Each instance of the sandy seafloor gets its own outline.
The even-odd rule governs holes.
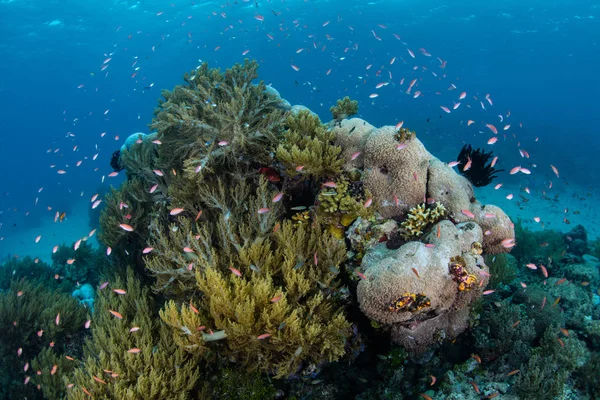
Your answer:
[[[545,199],[537,190],[528,195],[516,186],[512,187],[505,184],[499,189],[495,191],[494,186],[499,180],[486,187],[474,189],[477,199],[483,204],[494,204],[502,208],[515,222],[520,218],[525,227],[535,231],[547,228],[567,232],[580,223],[587,229],[589,240],[593,240],[600,235],[600,188],[584,188],[573,185],[557,185],[552,189],[547,191]],[[0,255],[3,263],[7,256],[27,256],[36,257],[50,264],[53,246],[60,244],[72,244],[78,240],[87,237],[91,230],[89,226],[89,214],[90,203],[83,198],[75,204],[67,219],[61,223],[54,223],[53,215],[43,221],[39,227],[10,236],[0,231],[0,236],[5,237],[0,242]],[[86,240],[94,246],[99,246],[95,235]],[[514,195],[512,201],[504,198],[510,193]],[[540,224],[533,221],[536,216],[541,218]],[[35,238],[41,234],[40,242],[35,244]],[[566,224],[565,217],[570,222]]]
[[[21,257],[30,256],[51,264],[52,251],[54,246],[62,244],[66,244],[71,245],[78,240],[88,237],[92,229],[89,226],[89,208],[91,208],[91,203],[82,198],[72,205],[74,206],[67,217],[62,223],[58,222],[54,223],[54,214],[49,214],[49,218],[43,219],[40,226],[31,229],[27,231],[20,231],[19,234],[11,235],[7,235],[6,232],[0,232],[0,237],[4,237],[0,242],[0,254],[3,263],[8,255]],[[98,244],[95,234],[87,239],[88,243],[97,248]],[[41,235],[40,241],[36,244],[35,239]]]

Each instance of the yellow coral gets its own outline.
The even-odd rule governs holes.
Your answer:
[[[389,304],[388,307],[390,311],[406,311],[415,312],[427,307],[431,305],[430,299],[423,293],[404,293],[401,297],[394,301]]]
[[[471,246],[471,250],[472,254],[477,255],[481,255],[483,252],[482,244],[479,242],[474,242]]]
[[[444,206],[439,202],[434,208],[427,208],[424,202],[414,207],[409,210],[407,219],[401,224],[404,238],[408,240],[420,237],[429,225],[437,222],[445,216],[446,210]]]
[[[363,199],[357,199],[357,196],[352,194],[352,189],[349,182],[345,177],[341,177],[335,182],[335,187],[324,187],[318,195],[319,206],[317,210],[317,215],[323,218],[333,236],[340,239],[344,238],[344,227],[348,227],[359,217],[368,218],[373,216],[373,208],[365,208]],[[370,193],[366,192],[364,197],[370,197]]]
[[[454,281],[458,282],[458,291],[468,291],[477,283],[477,279],[475,275],[469,274],[466,268],[466,262],[464,258],[460,256],[455,256],[450,259],[450,272],[452,276]]]

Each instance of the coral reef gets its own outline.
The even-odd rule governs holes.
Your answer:
[[[356,117],[333,127],[332,132],[336,135],[335,142],[342,147],[342,155],[346,161],[343,166],[344,170],[350,172],[357,168],[364,170],[363,182],[365,187],[373,196],[373,201],[382,217],[404,219],[411,208],[421,204],[425,198],[427,205],[435,202],[443,204],[447,210],[447,216],[457,222],[475,221],[483,230],[485,234],[482,243],[484,252],[488,254],[503,253],[509,251],[511,246],[504,245],[515,237],[513,224],[505,213],[499,208],[492,205],[484,206],[476,201],[471,183],[429,153],[413,132],[403,128],[398,130],[391,126],[386,126],[376,129]]]
[[[484,235],[475,223],[466,223],[456,226],[449,221],[441,221],[435,225],[433,231],[425,236],[424,242],[409,242],[396,250],[389,250],[382,244],[376,246],[365,254],[362,260],[362,268],[367,279],[358,282],[357,297],[362,311],[370,318],[380,323],[391,326],[392,339],[414,353],[418,353],[433,349],[436,344],[446,339],[452,339],[466,328],[469,315],[468,307],[481,293],[487,282],[487,268],[481,257],[470,252],[472,243],[480,241]],[[427,298],[430,305],[416,310],[405,308],[390,310],[389,303],[403,297],[407,294],[421,294]]]

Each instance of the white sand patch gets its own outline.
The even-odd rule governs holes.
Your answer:
[[[600,235],[600,188],[583,188],[578,186],[559,184],[542,194],[542,189],[531,190],[530,195],[517,186],[504,185],[496,191],[494,187],[497,181],[488,186],[481,188],[476,188],[475,195],[482,204],[490,203],[501,207],[515,223],[521,217],[524,226],[532,230],[552,229],[562,232],[568,232],[577,224],[583,225],[588,233],[588,237],[591,241]],[[509,201],[506,196],[511,193],[515,196]],[[540,223],[535,222],[534,217],[540,217]]]
[[[75,204],[62,223],[53,223],[53,215],[48,218],[44,219],[41,226],[26,231],[22,231],[18,234],[5,236],[0,243],[0,254],[4,260],[7,255],[23,257],[28,256],[39,259],[50,264],[52,263],[51,258],[53,246],[64,244],[70,245],[78,240],[88,236],[91,230],[88,224],[89,219],[88,210],[91,206],[89,202],[82,199]],[[98,247],[98,243],[95,235],[86,241],[94,247]],[[38,236],[41,236],[39,243],[34,242]]]

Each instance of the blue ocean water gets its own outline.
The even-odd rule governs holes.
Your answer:
[[[547,165],[556,164],[565,180],[584,188],[597,186],[600,178],[594,163],[599,119],[597,94],[600,88],[597,76],[599,26],[597,5],[592,1],[555,2],[537,1],[446,2],[394,1],[280,1],[180,2],[169,4],[158,1],[130,2],[36,2],[3,0],[0,15],[0,94],[3,144],[0,153],[3,188],[0,203],[4,236],[14,234],[19,227],[35,226],[47,213],[46,207],[68,211],[79,192],[95,193],[109,170],[107,159],[130,133],[146,130],[162,88],[170,88],[181,81],[182,73],[196,67],[202,59],[222,69],[249,56],[259,61],[261,78],[278,89],[293,104],[303,104],[327,119],[329,106],[346,94],[360,101],[360,116],[375,125],[394,124],[400,120],[419,132],[423,141],[440,159],[451,160],[465,141],[482,146],[486,136],[464,126],[466,119],[493,122],[510,111],[509,143],[495,146],[506,167],[520,160],[510,133],[517,135],[516,140],[531,153],[541,172],[534,178],[539,182],[553,175]],[[439,110],[442,104],[451,105],[461,91],[467,91],[470,109],[465,104],[452,115]],[[422,97],[415,99],[402,91],[416,77]],[[483,112],[472,96],[482,100],[489,93],[495,104]],[[68,167],[68,174],[58,177],[55,170]],[[448,63],[440,70],[438,57]],[[390,84],[376,91],[378,82]],[[422,56],[421,47],[432,56]],[[418,55],[413,60],[406,49]],[[253,18],[263,14],[263,22]],[[375,91],[379,98],[368,98]],[[98,152],[97,161],[89,160]],[[453,83],[458,89],[448,90]]]
[[[93,194],[103,194],[124,180],[123,174],[111,178],[110,157],[134,131],[146,133],[162,91],[181,83],[183,74],[203,63],[224,69],[249,57],[258,61],[260,78],[277,89],[290,103],[307,106],[327,122],[334,101],[347,95],[359,101],[359,117],[376,126],[403,124],[416,132],[429,151],[445,162],[453,161],[465,143],[495,151],[504,187],[498,191],[488,188],[480,194],[506,208],[513,219],[524,218],[532,229],[540,229],[531,217],[538,216],[554,229],[567,232],[577,222],[584,223],[591,239],[598,236],[600,170],[597,165],[600,118],[598,65],[600,61],[600,4],[591,0],[555,1],[475,1],[313,0],[117,1],[46,1],[0,0],[0,193],[0,257],[29,255],[48,259],[56,240],[72,221],[80,220],[71,242],[97,227],[97,215],[89,209]],[[509,193],[522,193],[526,188],[534,193],[517,205],[504,198]],[[533,174],[508,174],[514,166],[529,168]],[[494,135],[487,123],[499,130],[495,145],[485,144]],[[66,213],[65,223],[53,224],[54,215]]]

